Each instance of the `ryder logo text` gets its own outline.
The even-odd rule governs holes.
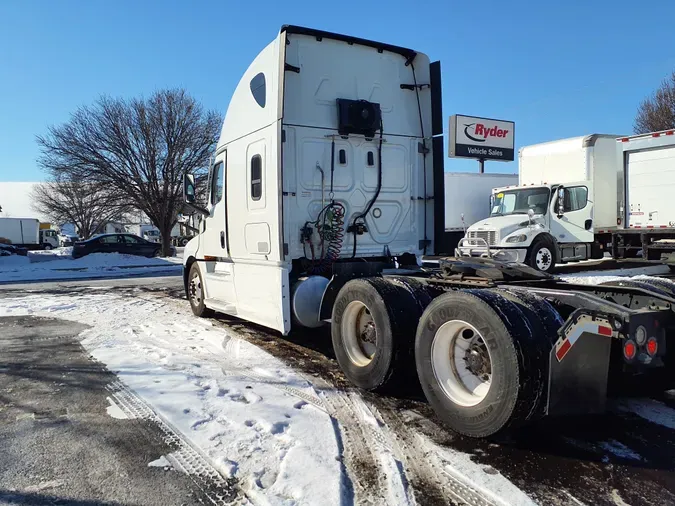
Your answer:
[[[465,124],[464,134],[470,139],[477,142],[485,142],[490,137],[505,138],[509,131],[504,129],[498,128],[497,126],[489,127],[481,123],[469,123],[471,124]]]

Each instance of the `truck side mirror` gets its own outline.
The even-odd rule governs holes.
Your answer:
[[[529,208],[531,209],[528,209],[527,213],[529,221],[529,224],[532,225],[533,219],[535,214],[533,209]]]
[[[565,189],[561,186],[557,191],[558,196],[557,205],[557,215],[560,219],[564,214],[564,209]]]
[[[184,174],[183,183],[183,193],[184,201],[188,203],[195,203],[195,180],[193,174]]]

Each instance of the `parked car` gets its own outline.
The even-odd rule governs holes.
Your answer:
[[[0,256],[8,256],[13,254],[25,256],[27,255],[27,248],[22,247],[18,247],[10,244],[0,243]]]
[[[161,244],[148,241],[136,235],[124,233],[126,234],[102,234],[94,236],[85,241],[75,242],[73,248],[73,257],[78,258],[93,253],[119,253],[149,257],[159,256],[161,253]],[[171,250],[171,256],[175,255],[175,249],[172,245]]]

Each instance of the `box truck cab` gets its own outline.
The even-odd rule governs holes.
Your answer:
[[[617,227],[617,181],[620,170],[619,157],[615,135],[595,134],[523,147],[519,152],[519,186],[495,189],[490,216],[469,227],[456,252],[460,256],[487,256],[527,264],[541,271],[550,272],[556,264],[602,257],[607,246],[603,240],[596,240],[596,231]]]

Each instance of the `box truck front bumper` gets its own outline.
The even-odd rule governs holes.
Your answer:
[[[494,258],[495,260],[512,262],[525,263],[527,252],[527,248],[508,248],[489,246],[484,239],[474,238],[462,238],[455,251],[455,257],[475,257]]]

